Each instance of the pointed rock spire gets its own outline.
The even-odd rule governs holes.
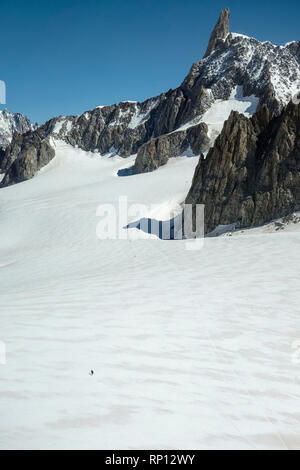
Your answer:
[[[204,58],[211,54],[211,53],[215,48],[217,41],[221,39],[225,39],[225,38],[229,32],[229,24],[230,12],[228,8],[224,8],[221,12],[219,19],[211,35],[207,49],[205,53]]]

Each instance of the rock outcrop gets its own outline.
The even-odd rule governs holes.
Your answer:
[[[187,154],[198,155],[207,149],[209,142],[207,125],[204,123],[200,123],[199,125],[191,127],[186,131],[179,131],[157,137],[142,145],[139,150],[137,156],[133,169],[133,173],[143,173],[152,171],[167,163],[169,158]]]
[[[227,36],[229,32],[229,24],[230,14],[229,9],[225,8],[221,12],[219,19],[211,35],[207,49],[205,53],[204,58],[210,55],[211,53],[215,48],[219,40],[224,40]]]
[[[279,116],[274,117],[265,105],[250,119],[233,111],[225,123],[222,131],[206,158],[201,157],[195,171],[190,191],[186,199],[187,204],[205,204],[205,233],[211,232],[219,225],[236,224],[241,227],[257,226],[300,210],[300,105],[290,103]]]
[[[0,186],[6,186],[27,180],[33,177],[37,172],[39,170],[51,161],[55,155],[55,150],[50,143],[50,138],[46,136],[43,128],[40,128],[35,131],[22,134],[15,133],[13,140],[2,155],[1,168],[5,175]]]
[[[154,130],[154,126],[152,115],[163,96],[149,99],[143,103],[127,102],[122,102],[117,105],[98,107],[79,116],[60,117],[53,120],[49,123],[49,128],[52,135],[62,139],[74,146],[77,145],[84,150],[91,151],[95,150],[102,154],[109,152],[114,152],[124,157],[137,153],[139,146],[150,138]]]

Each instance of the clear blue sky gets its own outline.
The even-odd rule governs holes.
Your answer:
[[[243,1],[159,0],[47,0],[14,0],[1,3],[1,56],[0,79],[5,80],[7,87],[7,107],[10,111],[26,113],[31,120],[41,123],[54,116],[62,114],[79,114],[98,105],[117,103],[123,100],[142,100],[178,86],[188,72],[193,62],[201,58],[206,48],[210,33],[222,8],[229,7],[231,11],[231,31],[242,33],[279,44],[299,39],[300,1]]]

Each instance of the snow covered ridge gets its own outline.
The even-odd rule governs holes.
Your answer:
[[[86,124],[94,120],[97,115],[103,121],[103,128],[117,128],[119,127],[131,129],[133,130],[146,123],[150,117],[151,111],[155,109],[159,102],[158,98],[152,98],[142,103],[139,103],[135,101],[125,101],[121,102],[117,105],[98,106],[92,110],[86,111],[81,116],[61,116],[55,119],[55,124],[52,130],[52,134],[56,137],[64,138],[70,134],[72,130],[80,127],[82,120],[85,120]]]
[[[64,116],[60,116],[62,117],[57,118],[52,133],[54,135],[59,135],[63,134],[64,135],[68,135],[72,128],[73,124],[72,120],[69,118]]]
[[[194,64],[185,82],[191,85],[200,80],[204,86],[210,85],[215,98],[220,99],[229,94],[234,84],[242,84],[246,94],[252,94],[258,97],[277,113],[291,101],[293,97],[300,89],[300,42],[291,42],[283,46],[275,45],[268,41],[261,42],[254,38],[235,33],[229,33],[226,37],[218,43],[216,47],[210,55],[201,61]]]
[[[34,125],[30,121],[25,115],[18,113],[14,113],[16,114],[11,113],[6,109],[2,110],[4,111],[0,110],[0,147],[6,147],[10,142],[12,138],[14,132],[18,132],[23,133],[34,129]]]
[[[210,147],[212,147],[216,138],[220,133],[223,127],[224,122],[228,119],[231,111],[237,111],[247,117],[251,117],[256,110],[259,103],[259,99],[253,95],[245,97],[243,95],[243,88],[240,86],[235,86],[232,91],[229,98],[226,100],[214,100],[209,109],[202,115],[184,124],[176,131],[185,130],[202,122],[208,125],[208,136],[210,140]],[[207,90],[208,93],[212,93],[211,90]]]

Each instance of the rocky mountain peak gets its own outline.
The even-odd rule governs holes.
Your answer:
[[[137,153],[136,161],[133,169],[136,173],[152,171],[162,165],[166,164],[169,158],[185,154],[196,155],[207,152],[213,145],[231,111],[237,111],[249,118],[258,110],[263,110],[262,116],[257,115],[250,127],[255,127],[254,133],[259,132],[256,128],[264,121],[268,121],[269,115],[278,116],[299,91],[300,75],[300,42],[292,42],[279,46],[237,33],[229,33],[229,9],[223,9],[211,36],[205,56],[201,61],[195,62],[186,78],[177,88],[141,102],[123,102],[109,106],[99,106],[78,116],[61,116],[52,119],[40,127],[24,134],[15,136],[11,144],[7,146],[5,154],[0,155],[0,172],[8,174],[3,180],[2,185],[20,182],[21,178],[30,179],[53,154],[48,147],[52,141],[50,137],[63,140],[69,144],[85,150],[101,154],[120,155],[124,158]],[[38,161],[36,166],[28,163],[33,154],[27,152],[28,147],[34,145]],[[243,119],[233,115],[233,120],[238,120],[241,126],[246,125]],[[41,141],[46,141],[40,158]],[[21,158],[26,155],[26,162]]]
[[[6,109],[2,110],[4,111],[0,110],[0,147],[6,148],[10,143],[15,132],[22,133],[29,131],[34,129],[34,127],[30,121],[25,115],[18,113],[11,113]]]
[[[219,40],[224,40],[228,34],[229,32],[229,26],[230,12],[228,8],[224,8],[221,12],[217,23],[211,35],[206,52],[205,53],[204,58],[210,55],[213,50],[214,50],[216,45]]]

